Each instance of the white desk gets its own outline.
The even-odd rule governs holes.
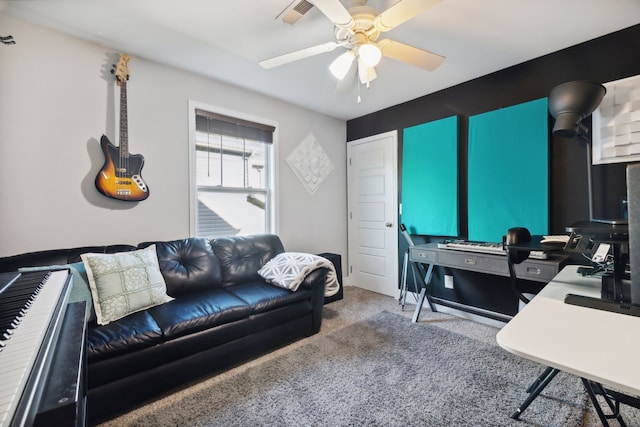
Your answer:
[[[498,344],[508,351],[524,358],[552,367],[624,392],[636,396],[640,396],[640,318],[632,316],[566,304],[563,299],[567,293],[600,297],[601,282],[599,278],[582,277],[577,271],[578,266],[571,265],[566,267],[520,312],[499,331],[496,337]]]

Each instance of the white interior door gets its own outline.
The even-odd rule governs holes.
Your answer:
[[[348,284],[395,297],[398,293],[398,230],[396,221],[398,217],[397,188],[397,131],[386,133],[349,142],[347,148],[348,170]]]

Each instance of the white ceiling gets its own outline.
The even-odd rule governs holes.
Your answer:
[[[330,62],[341,53],[341,49],[268,70],[257,65],[260,60],[334,40],[332,24],[315,6],[292,27],[275,18],[292,0],[68,0],[10,1],[0,0],[0,11],[4,3],[4,13],[127,53],[201,74],[338,118],[347,120],[380,110],[597,37],[640,23],[640,0],[443,0],[420,15],[384,35],[388,37],[447,57],[446,62],[432,73],[386,58],[376,67],[378,76],[369,89],[360,88],[362,102],[357,104],[356,84],[351,93],[335,95],[336,82],[327,69]],[[396,0],[369,0],[368,5],[382,11]]]

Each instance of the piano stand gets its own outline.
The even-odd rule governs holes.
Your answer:
[[[67,270],[50,271],[44,270],[35,270],[31,272],[0,274],[0,334],[3,338],[0,354],[0,367],[4,375],[0,384],[0,427],[58,426],[84,426],[86,418],[86,331],[85,312],[86,302],[67,304],[73,278]]]

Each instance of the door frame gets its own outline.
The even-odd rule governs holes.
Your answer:
[[[353,202],[350,196],[352,191],[349,167],[352,155],[352,147],[359,145],[366,144],[378,139],[390,137],[392,142],[392,203],[393,228],[395,231],[393,241],[394,253],[389,256],[393,256],[393,270],[391,274],[393,278],[399,279],[399,265],[398,261],[399,247],[399,237],[398,233],[399,217],[398,173],[398,172],[398,130],[390,131],[370,136],[347,142],[347,215],[347,227],[348,231],[347,240],[347,276],[344,280],[346,285],[355,285],[351,274],[352,264],[351,259],[357,248],[351,237],[354,231],[351,220],[352,204]],[[400,291],[396,280],[394,279],[395,288],[392,296],[397,297]]]

